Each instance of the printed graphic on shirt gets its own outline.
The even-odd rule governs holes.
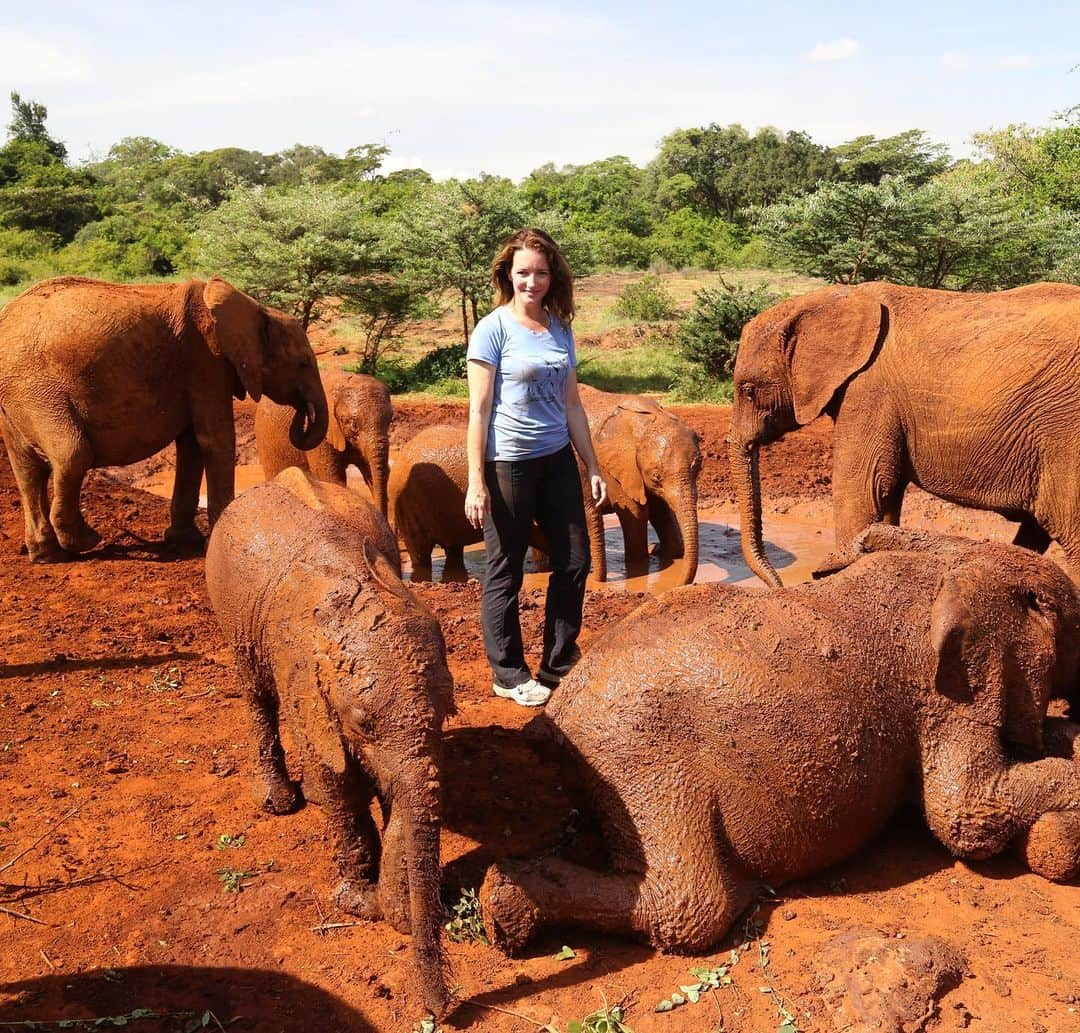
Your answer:
[[[530,364],[523,369],[521,378],[525,385],[525,396],[517,404],[524,406],[537,402],[559,405],[565,396],[566,377],[569,363],[564,359],[554,361],[546,360],[541,364]]]

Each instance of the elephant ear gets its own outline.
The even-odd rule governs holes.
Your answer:
[[[262,395],[262,371],[266,334],[265,316],[262,307],[250,297],[219,277],[214,277],[204,286],[203,299],[212,318],[213,327],[207,343],[214,354],[225,358],[233,367],[242,385],[253,401],[258,402]]]
[[[821,415],[837,390],[869,361],[875,349],[883,324],[882,303],[866,293],[847,286],[816,291],[802,298],[782,338],[785,348],[790,349],[790,366],[795,418],[799,425],[806,425]]]
[[[618,406],[597,428],[596,443],[601,453],[599,457],[605,477],[614,480],[626,495],[640,505],[646,505],[645,483],[637,461],[638,435],[630,433],[617,418],[622,406]],[[646,414],[646,425],[651,425],[652,417]]]

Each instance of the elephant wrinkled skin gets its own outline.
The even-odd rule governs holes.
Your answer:
[[[859,531],[876,520],[898,525],[905,488],[910,482],[950,502],[990,510],[1021,523],[1014,543],[1044,552],[1052,538],[1062,545],[1074,576],[1080,579],[1080,500],[1076,460],[1080,447],[1080,287],[1047,282],[990,294],[939,291],[871,282],[852,287],[829,287],[781,303],[758,315],[744,327],[735,365],[730,461],[742,512],[743,550],[751,569],[770,585],[782,583],[763,552],[759,447],[827,412],[834,421],[833,497],[837,548],[841,557]]]
[[[270,480],[286,467],[295,466],[310,470],[322,480],[345,485],[347,468],[352,465],[357,467],[369,489],[377,507],[386,516],[388,511],[387,486],[389,471],[389,428],[393,413],[389,390],[376,377],[324,369],[321,374],[330,412],[326,439],[308,452],[301,451],[292,444],[288,431],[290,416],[289,410],[265,398],[256,407],[255,432],[259,459],[266,479]]]
[[[1013,846],[1044,877],[1074,878],[1080,859],[1080,758],[1048,755],[1073,750],[1067,734],[1043,735],[1048,700],[1073,692],[1080,667],[1080,603],[1071,580],[1052,561],[1010,546],[924,536],[876,524],[854,544],[865,555],[824,581],[768,593],[720,584],[684,586],[647,603],[597,639],[533,727],[561,742],[578,763],[608,847],[613,871],[603,874],[557,858],[496,864],[480,891],[485,922],[494,942],[513,952],[545,925],[567,923],[646,940],[660,949],[700,954],[715,945],[762,888],[814,873],[856,852],[914,791],[934,835],[957,857],[986,858]]]
[[[334,896],[340,908],[366,918],[384,918],[401,931],[411,931],[418,980],[427,1006],[438,1015],[447,1005],[439,900],[442,722],[454,705],[443,636],[436,620],[400,581],[396,542],[385,520],[370,503],[349,490],[290,467],[272,482],[251,488],[231,503],[211,533],[206,562],[207,589],[224,634],[234,647],[239,677],[253,719],[257,798],[265,810],[280,815],[295,808],[302,797],[287,772],[278,726],[284,721],[302,764],[304,793],[326,809],[336,863],[343,878]],[[381,843],[368,808],[376,795],[385,820]]]
[[[14,298],[0,313],[0,424],[23,504],[26,545],[31,561],[58,561],[93,548],[101,539],[86,522],[78,506],[82,482],[89,468],[129,464],[146,458],[176,441],[176,472],[167,540],[202,541],[194,522],[205,467],[210,526],[234,495],[235,432],[231,398],[267,396],[295,409],[289,434],[297,448],[312,448],[326,433],[327,407],[313,352],[298,320],[261,305],[221,279],[161,285],[123,285],[70,277],[43,281]],[[50,507],[46,490],[51,471],[53,496]]]

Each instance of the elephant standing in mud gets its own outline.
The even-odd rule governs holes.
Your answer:
[[[296,449],[313,448],[326,434],[328,411],[313,352],[298,320],[256,302],[220,278],[163,285],[123,285],[72,277],[43,281],[14,298],[0,313],[0,424],[23,504],[26,548],[34,562],[61,561],[93,548],[101,539],[81,514],[79,503],[83,478],[94,467],[126,465],[146,458],[176,441],[176,471],[167,541],[202,542],[194,522],[204,467],[211,527],[234,494],[235,435],[232,398],[267,396],[294,409],[288,433]],[[53,498],[50,506],[46,489],[51,473]]]
[[[272,482],[248,489],[227,508],[211,534],[206,561],[207,588],[224,634],[234,648],[240,680],[254,723],[257,799],[270,814],[285,814],[300,804],[300,790],[288,777],[278,724],[285,722],[303,767],[303,794],[326,808],[335,859],[342,877],[334,898],[340,908],[366,918],[384,918],[401,932],[411,931],[418,979],[426,1006],[439,1015],[448,1003],[441,940],[442,907],[439,899],[442,723],[453,707],[453,687],[439,624],[400,581],[396,542],[383,516],[366,500],[346,488],[318,480],[306,472],[289,467]],[[381,844],[368,807],[376,795],[385,820]]]
[[[652,523],[657,533],[659,552],[664,561],[681,560],[677,584],[691,584],[697,572],[698,554],[697,477],[703,463],[697,434],[677,417],[646,396],[614,394],[579,385],[580,396],[587,414],[596,455],[609,492],[607,502],[599,510],[589,491],[583,489],[591,549],[592,576],[599,582],[607,579],[602,513],[613,512],[617,515],[624,537],[627,576],[641,576],[648,572],[647,524]]]
[[[1063,695],[1076,707],[1080,652],[1080,605],[1074,585],[1055,563],[1013,546],[934,537],[876,524],[855,542],[860,558],[824,581],[768,593],[715,583],[675,589],[645,604],[596,640],[532,728],[562,744],[576,761],[607,844],[613,870],[604,874],[557,858],[500,862],[490,870],[479,894],[490,937],[513,952],[544,926],[567,923],[646,940],[659,949],[701,954],[715,945],[762,888],[809,875],[849,856],[876,833],[902,803],[916,793],[931,831],[955,856],[984,859],[1015,845],[1039,875],[1068,879],[1080,872],[1080,757],[1047,755],[1075,750],[1075,724],[1045,737],[1047,702]]]
[[[393,413],[390,395],[386,385],[375,377],[336,370],[322,370],[321,375],[328,402],[330,416],[325,440],[309,451],[301,451],[293,444],[288,431],[290,414],[286,408],[264,398],[258,405],[254,424],[259,459],[266,480],[270,480],[289,465],[311,470],[319,479],[345,485],[347,468],[352,465],[357,467],[369,489],[377,507],[386,516],[388,511],[387,486],[389,471],[389,428]]]
[[[898,525],[905,488],[910,482],[947,501],[997,512],[1021,524],[1014,543],[1043,552],[1053,538],[1064,548],[1074,577],[1080,578],[1080,482],[1077,471],[1080,434],[1080,287],[1047,282],[991,294],[949,292],[866,282],[855,287],[829,287],[781,303],[755,317],[744,327],[736,360],[729,454],[742,514],[743,551],[751,570],[771,585],[782,583],[763,552],[758,448],[827,412],[834,421],[833,496],[837,548],[841,556],[859,531],[876,520]]]

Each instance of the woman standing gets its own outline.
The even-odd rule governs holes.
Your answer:
[[[592,496],[599,505],[606,497],[575,377],[576,356],[570,324],[574,316],[572,277],[566,260],[551,236],[538,229],[524,229],[509,238],[495,257],[492,269],[496,309],[477,323],[466,352],[470,403],[467,437],[469,480],[464,512],[471,525],[484,531],[487,567],[481,607],[485,649],[494,675],[493,693],[526,706],[540,706],[580,656],[576,644],[581,625],[589,552],[581,485],[573,448],[585,464]],[[547,590],[542,658],[535,681],[525,661],[517,601],[534,520],[548,538],[552,571]]]

